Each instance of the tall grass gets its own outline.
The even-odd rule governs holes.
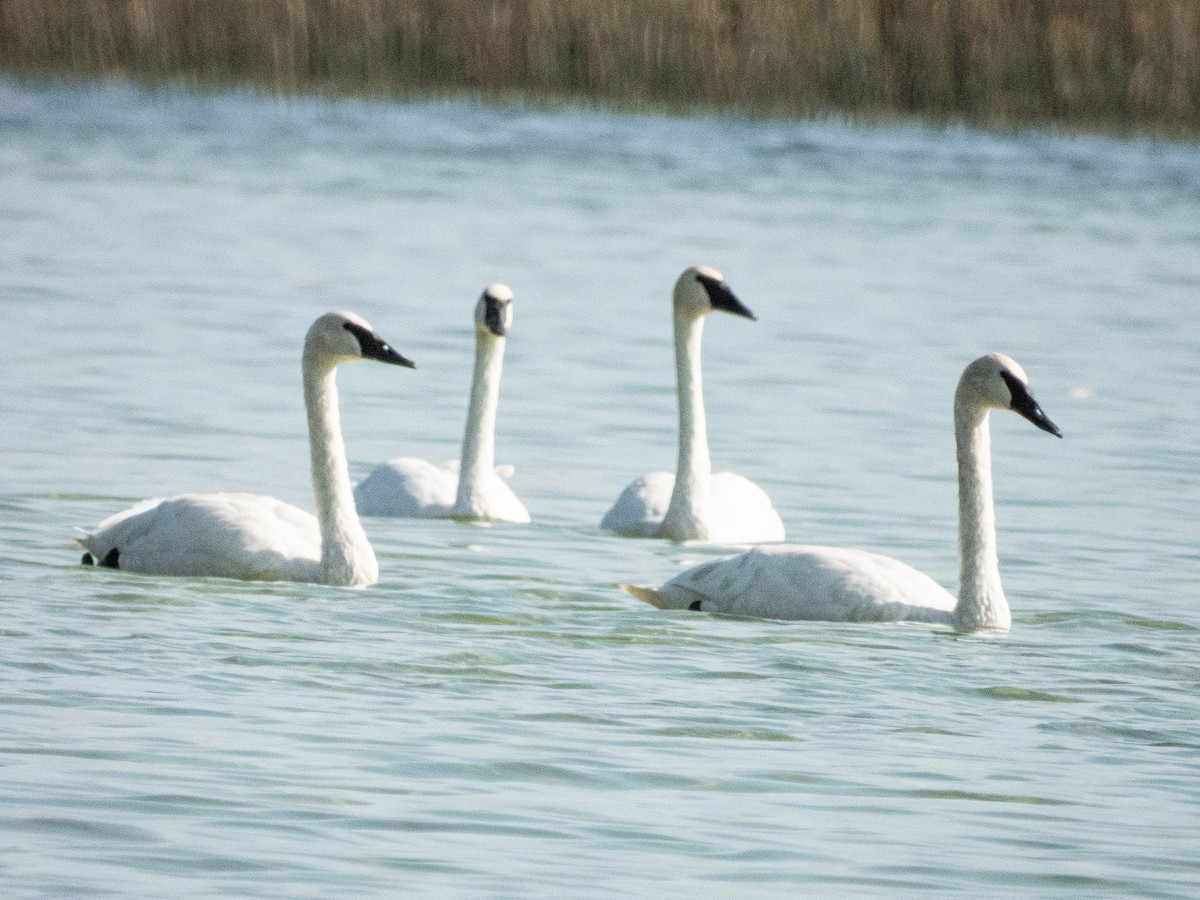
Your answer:
[[[10,71],[249,83],[268,89],[386,94],[467,90],[495,96],[563,97],[615,104],[731,108],[767,115],[918,115],[1002,125],[1036,123],[1200,134],[1200,0],[0,0],[0,68]]]

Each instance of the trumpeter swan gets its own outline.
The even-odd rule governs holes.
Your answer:
[[[677,472],[650,472],[629,484],[600,522],[602,529],[629,536],[666,538],[675,541],[705,541],[717,543],[749,543],[783,541],[784,527],[767,494],[750,480],[729,472],[713,473],[708,447],[700,364],[704,316],[718,310],[754,319],[753,313],[733,294],[720,272],[706,265],[685,269],[673,287],[673,313],[679,422]]]
[[[513,292],[503,284],[493,283],[483,292],[474,310],[476,349],[473,380],[460,460],[437,465],[422,459],[403,457],[381,464],[354,490],[356,505],[361,515],[460,519],[497,522],[529,523],[529,512],[500,476],[511,468],[497,470],[494,461],[495,429],[506,337],[513,318]]]
[[[78,542],[87,548],[82,562],[146,574],[298,581],[357,587],[373,584],[378,580],[378,563],[355,511],[340,424],[335,369],[339,363],[362,358],[413,368],[413,364],[376,335],[368,323],[353,313],[335,310],[320,317],[311,325],[304,343],[302,370],[317,516],[272,498],[244,493],[186,494],[167,499],[146,500],[105,520]]]
[[[622,585],[631,594],[660,608],[689,609],[771,618],[840,621],[912,621],[950,624],[958,631],[1010,628],[1011,613],[1001,585],[996,547],[988,417],[990,408],[1013,410],[1044,431],[1062,436],[1032,397],[1024,371],[1015,361],[997,352],[974,361],[964,371],[955,394],[954,415],[958,469],[960,578],[958,599],[922,573],[894,559],[855,549],[781,545],[761,548],[686,570],[656,590]]]

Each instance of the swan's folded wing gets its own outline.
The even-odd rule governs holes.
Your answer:
[[[397,458],[380,465],[356,487],[354,494],[356,506],[361,515],[428,518],[448,515],[453,508],[458,482],[458,460],[439,466],[418,458]]]
[[[789,554],[765,553],[758,549],[701,565],[680,573],[661,588],[662,592],[690,601],[684,606],[710,612],[768,618],[793,619],[843,619],[846,614],[845,602],[829,590],[835,579],[818,558],[804,552],[808,548],[792,547]]]
[[[701,600],[698,609],[729,614],[781,619],[858,622],[915,620],[942,621],[954,604],[954,598],[925,575],[895,560],[860,550],[795,545],[778,545],[754,550],[687,570],[664,585],[661,591],[683,599]]]
[[[716,523],[720,525],[720,534],[727,534],[729,542],[740,543],[780,542],[785,539],[784,525],[768,494],[749,479],[731,472],[722,472],[712,475],[713,499],[717,510]]]
[[[639,537],[653,537],[665,517],[674,487],[674,476],[671,472],[649,472],[628,484],[600,522],[601,529],[623,535]]]
[[[319,529],[313,515],[273,498],[242,493],[188,494],[162,500],[145,501],[103,521],[84,543],[97,559],[105,559],[114,548],[118,552],[117,567],[123,570],[158,575],[199,576],[213,575],[238,578],[307,580],[315,577],[321,548]]]
[[[516,524],[525,524],[531,521],[530,513],[509,485],[497,473],[486,473],[476,486],[477,490],[471,499],[471,518],[477,518],[485,521]],[[460,508],[455,512],[464,512]]]

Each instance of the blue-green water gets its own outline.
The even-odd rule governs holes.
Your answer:
[[[0,308],[4,320],[0,425],[0,879],[5,897],[553,897],[910,895],[1194,897],[1200,890],[1200,401],[1200,151],[1195,146],[1101,139],[483,108],[466,104],[327,103],[0,83]],[[1015,621],[1009,636],[955,636],[927,627],[764,622],[655,611],[616,590],[617,582],[658,583],[690,563],[729,551],[608,537],[595,526],[628,479],[674,462],[674,399],[668,290],[690,263],[717,265],[760,321],[710,318],[703,364],[714,462],[752,478],[771,494],[793,541],[861,546],[899,556],[953,589],[956,575],[951,391],[963,364],[992,349],[1018,358],[1066,439],[1057,442],[1013,416],[993,417],[1001,566]],[[246,489],[311,507],[298,352],[308,322],[331,307],[353,308],[420,367],[414,372],[364,364],[342,368],[343,419],[355,478],[390,456],[455,457],[465,415],[475,297],[493,279],[516,291],[497,442],[534,525],[488,528],[445,522],[368,520],[382,581],[369,590],[142,577],[79,567],[74,533],[143,496]]]

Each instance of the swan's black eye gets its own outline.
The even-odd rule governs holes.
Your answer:
[[[345,322],[342,327],[355,337],[362,350],[379,343],[378,339],[368,329],[351,322]]]
[[[1010,408],[1040,428],[1061,438],[1062,434],[1060,429],[1047,417],[1033,397],[1026,384],[1010,372],[1002,369],[1000,375],[1009,388],[1011,401]]]
[[[347,322],[342,326],[354,336],[359,345],[361,355],[367,358],[376,358],[382,353],[392,352],[388,346],[370,330],[351,322]]]
[[[1028,394],[1028,390],[1019,379],[1006,369],[1001,369],[999,374],[1006,384],[1014,401],[1023,396]]]
[[[724,281],[698,272],[696,279],[704,288],[708,296],[711,306],[715,309],[754,319],[754,315],[736,296]]]
[[[506,332],[504,321],[504,303],[488,293],[485,297],[485,304],[484,321],[489,330],[496,336],[505,336]]]

